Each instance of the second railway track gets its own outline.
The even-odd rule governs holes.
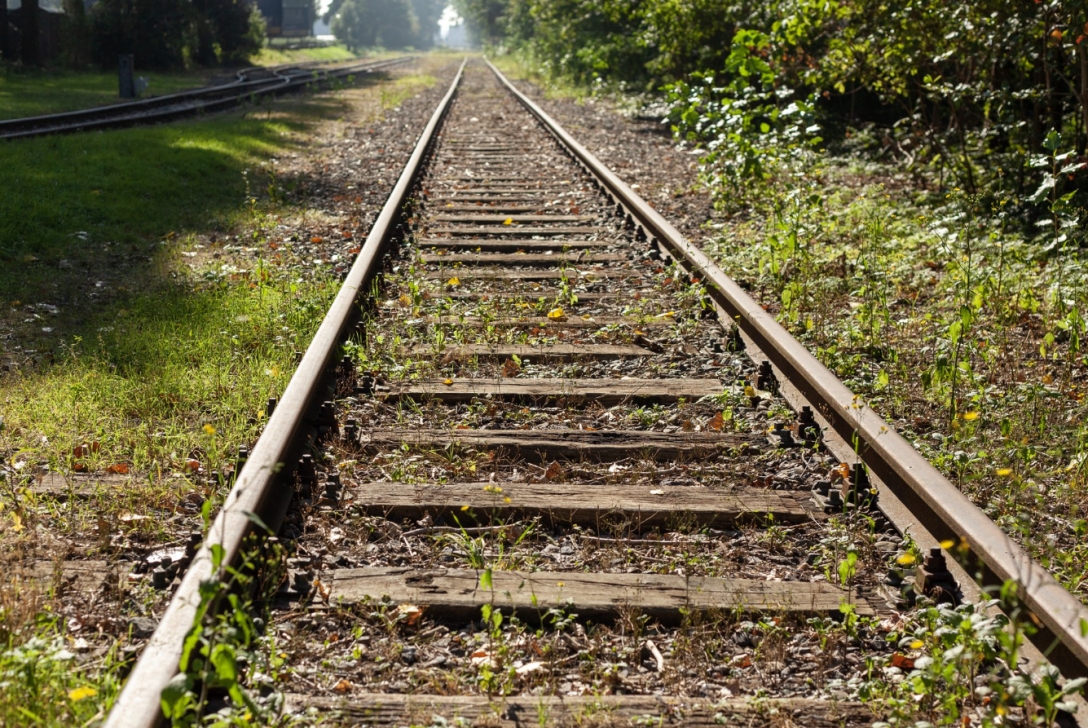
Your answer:
[[[411,61],[411,56],[384,60],[352,62],[331,66],[321,63],[304,63],[292,65],[249,69],[238,73],[236,82],[198,88],[161,96],[81,110],[33,117],[0,120],[0,139],[14,139],[160,123],[227,109],[263,96],[279,94],[357,74],[369,74]]]
[[[980,588],[935,545],[938,538],[963,537],[987,584],[1018,577],[1030,588],[1025,599],[1058,647],[1051,655],[1070,676],[1085,673],[1085,645],[1075,628],[1085,609],[961,501],[894,440],[886,427],[804,352],[706,259],[493,70],[474,62],[460,74],[430,124],[324,323],[234,484],[234,488],[107,722],[111,726],[153,726],[194,624],[210,624],[208,590],[246,550],[247,536],[270,525],[289,558],[263,605],[280,675],[259,678],[286,695],[284,710],[337,724],[428,725],[462,719],[488,725],[766,724],[771,725],[867,725],[880,717],[851,693],[873,661],[900,651],[905,586],[937,600],[978,599]],[[894,561],[906,552],[905,528],[926,557],[920,579]]]

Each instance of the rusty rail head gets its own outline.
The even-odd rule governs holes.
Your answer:
[[[355,315],[357,297],[377,271],[382,254],[415,181],[425,155],[447,111],[461,79],[464,62],[424,130],[408,162],[381,211],[337,295],[237,479],[197,555],[193,559],[177,591],[107,717],[105,728],[150,728],[161,723],[160,692],[176,674],[185,636],[192,626],[200,600],[199,586],[203,580],[218,578],[212,571],[211,544],[223,546],[225,563],[236,563],[246,537],[255,530],[251,514],[257,514],[271,529],[279,527],[292,494],[278,474],[303,425],[304,417],[315,399],[328,368],[340,344],[345,328]]]
[[[1082,625],[1088,626],[1088,610],[948,480],[905,439],[849,389],[719,267],[537,105],[517,89],[488,61],[500,81],[634,218],[647,234],[669,247],[679,262],[702,279],[709,293],[784,374],[820,412],[846,442],[855,442],[859,459],[892,490],[938,540],[963,540],[970,550],[970,558],[978,564],[983,587],[997,587],[1010,580],[1020,584],[1019,597],[1043,625],[1032,640],[1067,677],[1088,676],[1088,640],[1082,632]]]

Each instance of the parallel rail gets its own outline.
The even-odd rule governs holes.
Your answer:
[[[1079,626],[1088,623],[1088,610],[1052,578],[870,408],[866,406],[701,251],[491,65],[497,79],[621,209],[631,225],[704,284],[724,321],[734,321],[745,339],[765,354],[782,382],[794,388],[840,439],[851,444],[883,490],[905,504],[930,539],[964,539],[978,567],[983,588],[1014,580],[1024,586],[1020,596],[1045,628],[1033,639],[1068,678],[1088,674],[1088,643]],[[198,607],[201,581],[214,577],[210,546],[222,546],[227,563],[238,560],[244,540],[255,531],[253,513],[274,530],[280,527],[294,494],[283,465],[296,462],[302,445],[299,436],[322,398],[338,348],[363,303],[360,294],[380,272],[384,253],[405,227],[400,215],[415,189],[465,73],[464,63],[433,114],[321,326],[289,384],[210,531],[106,721],[111,728],[142,728],[160,723],[159,694],[176,672],[183,641]],[[453,439],[472,436],[494,448],[532,448],[540,452],[608,455],[608,448],[623,448],[622,438],[602,439],[590,433],[560,437],[548,430],[538,434],[552,437],[502,439],[487,431],[453,434]],[[466,401],[475,391],[470,379],[386,391],[388,397],[446,397],[449,402]],[[474,265],[473,257],[501,261],[501,244],[486,229],[475,253],[423,256],[438,265]],[[371,433],[364,441],[368,447],[380,447],[383,442],[443,442],[441,433]],[[638,397],[635,389],[595,390],[580,379],[563,392],[594,399]],[[593,512],[591,507],[577,504],[578,491],[556,487],[556,504],[572,520]],[[547,389],[545,380],[516,380],[497,396],[538,397],[533,381]],[[701,396],[697,380],[682,380],[672,392],[660,395],[658,402]],[[522,266],[506,277],[501,272],[490,274],[495,280],[542,280],[569,275],[531,272]],[[492,180],[508,179],[507,200],[517,200],[517,189],[547,189],[547,181],[521,182],[494,174]],[[596,348],[594,356],[637,356],[650,353],[639,346]],[[383,495],[390,510],[397,503],[408,509],[419,506],[421,495],[407,497],[391,491]],[[718,443],[723,438],[691,436],[676,439],[689,453],[699,453],[700,442]],[[519,357],[517,347],[482,347],[473,355]],[[595,252],[571,248],[555,256],[584,264]],[[523,257],[509,256],[508,265],[526,266],[546,263]],[[531,242],[541,249],[560,228],[551,228]],[[471,612],[471,604],[450,600],[443,608]],[[608,280],[606,254],[600,255],[598,279]],[[461,196],[491,193],[462,185]],[[469,236],[472,229],[452,227],[447,234]],[[434,225],[459,222],[457,215],[450,213]],[[716,506],[706,506],[701,517],[714,519]],[[457,573],[436,577],[456,583]],[[490,154],[500,158],[503,150],[497,144]],[[584,242],[587,249],[595,245],[592,235]],[[538,349],[528,356],[550,356]],[[663,450],[659,457],[677,457]],[[546,489],[537,498],[547,501]]]
[[[274,95],[299,89],[309,84],[318,83],[362,73],[372,73],[411,61],[411,56],[386,60],[357,62],[324,69],[317,63],[304,63],[270,68],[266,78],[249,78],[257,72],[251,68],[239,73],[237,81],[210,87],[205,87],[129,102],[70,112],[0,121],[0,139],[12,139],[159,123],[222,110],[261,96]]]

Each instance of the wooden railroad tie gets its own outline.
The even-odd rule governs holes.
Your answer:
[[[652,356],[653,352],[643,347],[631,345],[577,344],[558,344],[546,346],[518,345],[465,344],[456,346],[447,346],[437,355],[450,360],[476,358],[505,360],[516,356],[523,360],[536,361],[571,361],[581,359],[615,359]],[[414,358],[428,357],[437,354],[432,347],[423,345],[406,348],[407,353]]]
[[[442,717],[442,724],[457,725],[460,718],[466,724],[507,728],[539,725],[543,715],[549,726],[575,726],[683,725],[691,728],[719,728],[723,725],[744,726],[796,725],[806,728],[833,728],[868,725],[875,719],[872,709],[864,703],[801,698],[780,699],[743,697],[720,700],[651,695],[554,696],[550,695],[500,696],[456,696],[355,692],[348,697],[329,697],[298,694],[285,694],[285,712],[296,713],[308,708],[340,715],[354,725],[364,725],[376,728],[411,725],[436,725]]]
[[[456,223],[506,225],[509,221],[513,223],[532,222],[556,223],[591,222],[598,219],[597,216],[589,215],[555,214],[521,214],[517,213],[505,214],[450,214],[443,213],[429,216],[430,221]]]
[[[424,263],[446,265],[457,264],[479,266],[529,266],[544,267],[564,263],[573,265],[586,264],[594,265],[623,262],[629,260],[627,255],[612,253],[593,254],[589,253],[522,254],[490,253],[447,253],[445,254],[425,254],[421,256]]]
[[[436,235],[448,236],[459,235],[472,236],[501,234],[508,236],[559,235],[595,235],[606,231],[606,228],[597,226],[557,226],[549,227],[508,225],[497,227],[441,227],[427,228],[428,233]]]
[[[670,325],[673,321],[668,318],[657,318],[643,321],[633,318],[604,316],[584,318],[580,316],[566,316],[556,319],[539,316],[534,316],[482,318],[473,316],[457,317],[427,317],[408,321],[409,324],[416,323],[420,325],[443,325],[473,328],[479,328],[489,325],[516,328],[523,330],[532,328],[547,329],[597,329],[609,326],[625,326],[633,329],[656,328]]]
[[[527,621],[538,621],[549,609],[570,609],[583,619],[609,620],[632,608],[664,623],[675,624],[692,612],[793,613],[807,615],[839,614],[843,603],[854,604],[858,616],[874,616],[875,610],[852,589],[844,589],[826,582],[775,581],[635,573],[534,572],[500,571],[492,573],[492,589],[482,589],[478,571],[447,568],[369,567],[331,570],[321,576],[330,579],[328,603],[344,605],[387,600],[395,604],[410,603],[424,607],[432,619],[456,621],[478,619],[482,605],[490,604]]]
[[[630,402],[672,403],[682,399],[693,401],[709,396],[720,395],[726,386],[718,379],[557,379],[505,378],[485,379],[457,378],[453,379],[426,379],[390,382],[386,391],[379,390],[378,395],[390,399],[437,400],[450,403],[468,402],[477,399],[496,399],[520,401],[550,400],[591,401],[607,406]]]
[[[524,280],[548,280],[565,278],[585,282],[600,279],[633,278],[627,285],[638,285],[644,275],[644,271],[611,269],[589,270],[573,267],[565,269],[537,270],[518,270],[468,269],[459,267],[425,272],[423,276],[430,279],[437,278],[445,280],[451,277],[462,279]]]
[[[418,241],[417,246],[422,249],[433,248],[479,249],[490,252],[515,252],[521,250],[527,251],[580,249],[608,247],[617,244],[613,241],[604,240],[566,239],[526,240],[518,239],[470,238],[466,239],[444,238],[429,238]]]
[[[501,450],[522,455],[535,455],[543,459],[609,461],[641,456],[657,460],[705,458],[736,449],[743,453],[756,452],[755,441],[749,434],[706,432],[674,432],[670,433],[636,430],[477,430],[471,429],[453,430],[417,429],[413,430],[374,430],[363,435],[359,443],[370,449],[391,449],[407,445],[419,448],[443,449],[457,446],[482,450]]]
[[[771,517],[775,523],[794,523],[823,520],[827,517],[808,492],[745,488],[730,491],[702,486],[594,485],[561,483],[489,482],[413,485],[379,482],[361,484],[348,491],[354,508],[393,520],[419,519],[427,514],[438,515],[455,514],[463,524],[469,515],[461,511],[465,505],[472,509],[474,522],[509,523],[511,517],[519,515],[538,517],[551,524],[599,525],[620,519],[635,531],[656,527],[666,527],[680,518],[700,526],[722,526],[740,523],[760,523]]]

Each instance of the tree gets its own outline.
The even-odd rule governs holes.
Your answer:
[[[92,52],[95,61],[107,67],[115,65],[119,54],[133,53],[138,68],[169,69],[183,67],[188,60],[207,66],[223,63],[240,63],[259,50],[263,41],[263,24],[251,3],[246,0],[100,0],[91,10]]]
[[[332,5],[327,16],[331,14],[331,30],[335,36],[353,50],[378,45],[388,48],[398,49],[413,45],[420,35],[420,24],[409,0],[345,0],[341,3]]]
[[[413,44],[416,48],[425,49],[432,47],[434,43],[434,39],[439,27],[439,21],[446,7],[446,0],[411,0],[411,5],[418,22],[418,30],[416,39]]]

